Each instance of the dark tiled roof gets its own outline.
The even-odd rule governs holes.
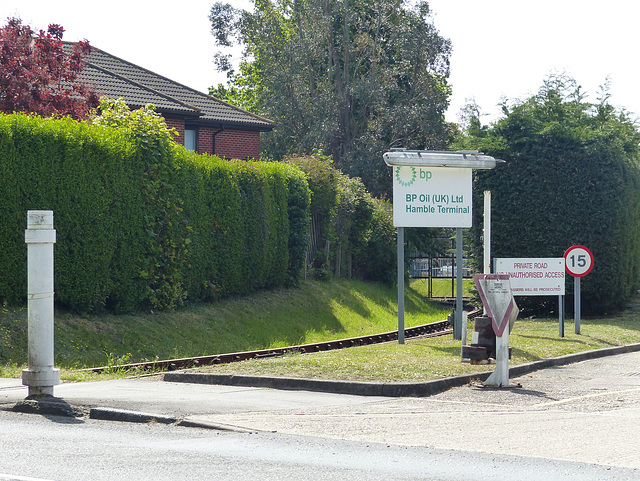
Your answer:
[[[132,108],[138,108],[149,103],[154,104],[159,113],[183,116],[201,124],[233,126],[240,128],[267,131],[273,129],[273,122],[236,107],[114,56],[92,46],[92,53],[84,59],[87,63],[81,75],[81,80],[95,88],[98,93],[113,98],[121,98]],[[73,44],[65,41],[65,48],[70,49]]]

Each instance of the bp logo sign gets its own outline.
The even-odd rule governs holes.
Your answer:
[[[419,166],[393,166],[393,195],[394,225],[405,227],[471,227],[471,208],[472,182],[471,169],[464,168],[435,167],[423,168]]]
[[[398,182],[401,186],[405,187],[409,187],[415,182],[416,178],[416,167],[405,167],[397,166],[395,175]]]

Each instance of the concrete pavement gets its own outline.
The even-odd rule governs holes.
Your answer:
[[[114,417],[110,419],[145,421],[148,415],[189,426],[273,432],[340,439],[508,455],[516,455],[633,468],[640,472],[640,353],[635,345],[629,352],[553,366],[511,377],[511,383],[522,386],[496,389],[470,383],[425,397],[399,397],[365,396],[296,390],[292,391],[246,386],[228,386],[163,381],[161,376],[133,379],[62,384],[54,388],[54,395],[65,405],[75,409],[75,414],[97,418],[106,413],[131,413],[131,419]],[[19,379],[0,379],[0,408],[12,409],[23,404],[27,391]]]
[[[632,353],[537,371],[513,380],[521,384],[521,388],[494,389],[471,385],[454,389],[426,398],[395,398],[375,401],[354,406],[339,406],[328,408],[304,408],[290,411],[237,413],[232,416],[206,416],[209,422],[223,421],[238,426],[291,434],[308,434],[343,439],[465,451],[526,456],[640,469],[640,353]]]

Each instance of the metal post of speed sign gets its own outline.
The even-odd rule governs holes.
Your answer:
[[[594,264],[594,258],[592,252],[586,247],[582,245],[575,245],[566,250],[564,255],[565,261],[565,267],[567,272],[574,277],[574,307],[575,333],[580,335],[580,279],[590,273]]]

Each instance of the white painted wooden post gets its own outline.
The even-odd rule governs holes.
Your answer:
[[[27,245],[28,273],[28,290],[27,294],[28,318],[28,368],[22,371],[22,383],[29,387],[29,396],[53,396],[53,386],[60,383],[60,374],[59,369],[54,368],[54,262],[54,244],[56,240],[56,232],[53,226],[53,211],[38,211],[32,210],[27,212],[27,229],[25,233],[25,241]]]
[[[484,191],[484,212],[483,235],[483,273],[487,274],[491,273],[491,191]]]

